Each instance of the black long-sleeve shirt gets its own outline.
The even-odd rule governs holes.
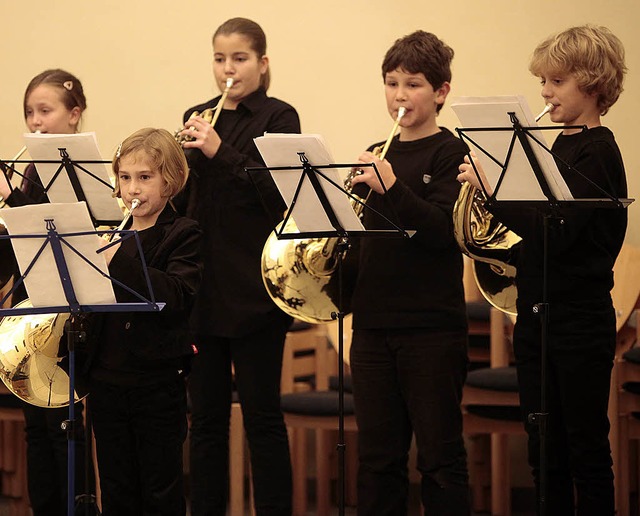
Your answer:
[[[577,300],[607,296],[613,285],[613,266],[624,240],[627,223],[627,210],[619,208],[584,208],[576,204],[556,211],[558,218],[549,222],[548,275],[549,302],[556,299]],[[605,127],[596,127],[571,135],[559,135],[552,146],[552,151],[559,159],[555,159],[560,171],[575,199],[586,198],[605,198],[607,193],[617,199],[627,197],[626,177],[621,154],[611,131]],[[542,301],[543,255],[543,211],[533,208],[503,207],[498,203],[490,208],[497,217],[524,239],[517,250],[517,269],[516,282],[519,299],[534,303]],[[591,181],[584,179],[581,174]]]
[[[184,359],[193,353],[188,321],[202,273],[201,248],[201,232],[196,222],[185,217],[180,217],[167,205],[154,225],[138,233],[148,270],[149,278],[156,300],[167,304],[160,312],[114,312],[103,314],[93,314],[90,330],[91,375],[104,381],[124,385],[140,385],[174,377],[185,364]],[[134,291],[148,298],[147,284],[142,263],[134,237],[123,241],[109,264],[109,274]],[[134,294],[116,285],[114,291],[118,302],[142,302]]]
[[[412,238],[362,238],[358,278],[352,302],[354,329],[389,328],[466,329],[466,317],[462,276],[463,265],[461,252],[453,236],[452,210],[458,195],[460,186],[456,179],[458,166],[467,151],[466,146],[447,129],[443,128],[440,133],[419,140],[403,142],[397,137],[391,143],[386,158],[392,165],[398,179],[385,195],[371,194],[368,204],[405,229],[417,231]],[[369,229],[386,229],[389,225],[371,211],[365,209],[364,224]]]
[[[200,334],[227,337],[240,337],[258,330],[274,318],[285,317],[283,313],[268,296],[261,277],[261,253],[268,236],[282,216],[285,206],[268,171],[253,173],[253,182],[244,167],[263,167],[264,163],[252,139],[266,133],[300,133],[300,122],[296,110],[287,103],[267,96],[264,90],[259,89],[241,102],[235,110],[222,110],[215,127],[222,140],[221,148],[212,159],[207,159],[200,151],[188,152],[192,174],[188,184],[186,213],[198,220],[204,233],[203,253],[205,270],[202,284],[193,314],[193,330]],[[217,106],[220,96],[204,104],[188,109],[184,116],[185,122],[194,110],[200,111]],[[271,212],[267,213],[265,203]]]

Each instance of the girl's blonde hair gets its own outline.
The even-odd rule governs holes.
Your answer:
[[[141,152],[145,154],[152,168],[159,171],[166,184],[162,193],[164,197],[172,198],[184,187],[188,179],[189,169],[183,150],[172,135],[166,129],[144,128],[135,132],[124,140],[120,145],[112,161],[112,165],[116,178],[113,197],[121,197],[120,186],[118,176],[120,161],[123,157]]]

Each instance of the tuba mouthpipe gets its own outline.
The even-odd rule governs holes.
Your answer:
[[[190,120],[196,116],[202,116],[213,127],[214,127],[226,100],[228,94],[234,82],[234,78],[227,78],[226,85],[219,102],[214,108],[208,108],[201,113],[197,111],[192,112],[188,120]],[[181,135],[183,129],[179,129],[174,133],[174,137],[181,146],[186,142],[194,140],[190,135]],[[190,125],[189,130],[191,131],[195,131],[195,127]],[[211,113],[212,110],[215,110],[212,117]]]
[[[230,89],[233,86],[234,80],[233,78],[227,78],[226,82],[226,86],[223,92],[220,100],[217,105],[211,122],[211,126],[214,127],[217,120],[219,116],[225,102]]]
[[[13,174],[13,168],[15,164],[16,161],[20,159],[21,156],[27,151],[27,147],[25,144],[18,152],[10,161],[12,167],[8,170],[7,175],[8,179],[11,179]],[[40,130],[36,130],[33,134],[40,134]]]
[[[551,103],[547,103],[542,111],[536,116],[535,121],[537,122],[545,115],[551,111],[554,107],[555,106]]]
[[[390,146],[392,140],[398,128],[400,122],[402,118],[406,112],[406,107],[399,107],[396,119],[388,138],[378,156],[379,160],[383,160]]]
[[[134,198],[131,203],[131,207],[125,215],[122,220],[120,224],[113,233],[112,232],[108,241],[110,242],[122,231],[128,222],[132,215],[134,210],[141,204],[138,198]]]

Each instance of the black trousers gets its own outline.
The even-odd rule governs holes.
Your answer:
[[[27,449],[27,469],[29,497],[34,516],[67,516],[68,464],[68,441],[66,431],[61,428],[62,422],[68,419],[68,407],[50,409],[23,403]],[[75,463],[74,478],[76,495],[89,494],[85,489],[85,438],[82,403],[76,403],[75,408]],[[91,484],[93,480],[93,467],[91,461],[86,465],[89,469]],[[90,484],[91,494],[94,490]]]
[[[290,321],[283,320],[246,337],[235,339],[200,336],[197,340],[199,353],[194,357],[188,383],[191,407],[190,460],[190,478],[191,512],[193,516],[226,515],[228,492],[229,438],[230,411],[232,396],[231,363],[235,371],[235,384],[242,408],[243,419],[249,446],[256,512],[258,516],[291,515],[292,490],[291,467],[287,432],[280,406],[280,383],[284,340]]]
[[[422,476],[421,489],[422,499],[426,516],[439,515],[466,516],[470,512],[466,454],[462,433],[461,397],[467,369],[467,336],[465,332],[429,332],[425,330],[355,330],[350,354],[356,417],[359,433],[358,514],[364,516],[407,515],[408,489],[408,454],[413,433],[418,447],[418,468]]]
[[[612,462],[608,435],[610,426],[607,411],[616,338],[615,316],[610,297],[593,299],[578,302],[559,302],[550,304],[548,342],[547,389],[547,454],[548,474],[546,503],[548,515],[567,516],[577,514],[581,516],[606,516],[614,514],[614,496]],[[529,439],[529,459],[538,491],[540,475],[540,443],[538,427],[529,423],[527,415],[541,411],[541,326],[539,318],[532,314],[532,303],[518,302],[518,319],[514,331],[514,343],[522,413]]]
[[[104,516],[128,516],[155,515],[178,516],[186,514],[183,480],[183,445],[187,432],[186,409],[186,392],[184,379],[176,375],[175,380],[143,387],[126,387],[109,384],[92,379],[90,385],[90,404],[92,410]]]

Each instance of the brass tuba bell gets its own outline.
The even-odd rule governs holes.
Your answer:
[[[69,376],[62,366],[62,359],[59,355],[59,347],[66,321],[70,315],[66,313],[53,313],[4,317],[0,323],[0,378],[11,392],[26,402],[41,407],[54,408],[68,405],[69,397]],[[30,301],[26,299],[15,307],[32,307]],[[76,393],[76,402],[81,398]]]
[[[337,312],[339,303],[339,285],[334,275],[341,259],[345,257],[347,251],[339,247],[339,237],[278,240],[275,230],[269,236],[264,246],[261,259],[262,278],[268,294],[280,309],[295,318],[316,324],[332,321],[332,313]],[[349,172],[344,182],[344,190],[352,194],[351,181],[357,172],[354,170]],[[293,233],[299,230],[291,217],[284,228],[284,233]],[[343,286],[343,298],[349,299],[353,286],[353,281]],[[359,217],[364,209],[358,201],[351,200],[352,207]],[[276,231],[280,231],[281,222]],[[350,311],[343,306],[343,311]]]
[[[463,183],[453,211],[454,233],[460,249],[473,260],[474,274],[479,289],[488,302],[502,311],[512,315],[517,315],[516,305],[517,291],[515,284],[516,267],[512,263],[512,247],[522,240],[518,235],[496,220],[484,207],[485,197],[483,193],[468,183]]]
[[[333,314],[337,312],[340,305],[343,313],[349,313],[348,302],[355,286],[355,274],[351,263],[342,264],[345,270],[341,293],[339,281],[335,274],[341,259],[347,255],[347,249],[339,245],[341,240],[337,237],[278,240],[276,231],[272,231],[263,248],[261,262],[262,278],[268,294],[280,309],[295,318],[315,324],[325,323],[334,319]],[[366,200],[354,195],[352,191],[352,180],[359,172],[356,168],[348,173],[344,182],[344,190],[354,197],[350,201],[352,207],[358,216],[362,216]],[[373,153],[383,160],[401,120],[406,111],[405,107],[400,107],[393,127],[383,147],[374,149]],[[290,218],[284,228],[285,233],[297,232],[298,228]],[[341,294],[343,298],[343,303],[338,299]]]
[[[68,313],[48,313],[46,314],[10,315],[0,319],[0,378],[10,391],[24,401],[37,406],[48,408],[67,406],[69,402],[69,376],[65,368],[66,351],[59,349],[66,321],[72,316]],[[103,237],[106,241],[110,241],[122,231],[135,210],[141,202],[137,199],[133,199],[129,210],[116,230]],[[27,299],[17,304],[14,308],[32,308],[32,302]],[[82,398],[74,393],[75,402]]]

